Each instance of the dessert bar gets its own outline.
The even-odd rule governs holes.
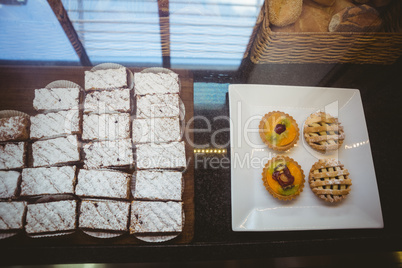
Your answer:
[[[38,114],[35,116],[31,117],[31,138],[34,139],[52,138],[53,137],[65,136],[79,133],[79,110],[70,110],[68,111],[61,111],[54,113]]]
[[[127,227],[129,218],[129,213],[130,203],[121,201],[91,200],[82,200],[80,208],[79,227],[85,229],[99,230],[116,231],[127,231]]]
[[[71,231],[76,229],[76,214],[77,200],[65,200],[63,201],[58,201],[46,203],[30,204],[28,205],[25,230],[29,234],[51,233],[56,232]]]
[[[126,173],[116,171],[106,170],[92,170],[80,169],[78,175],[78,182],[76,186],[76,195],[84,197],[105,197],[110,198],[129,199],[130,195],[129,187],[131,175]]]
[[[83,129],[82,140],[110,140],[125,139],[130,138],[130,115],[127,113],[123,113],[119,114],[94,114],[84,115],[83,122]]]
[[[12,141],[27,140],[29,137],[29,118],[28,118],[24,116],[11,116],[13,117],[1,118],[0,119],[0,142],[5,141]]]
[[[19,143],[14,143],[0,144],[0,170],[6,170],[11,169],[22,168],[25,166],[26,152],[26,143],[24,142],[17,142]]]
[[[102,113],[125,112],[130,112],[130,89],[116,89],[108,91],[96,91],[90,92],[86,95],[84,105],[84,112],[87,113],[92,112],[101,114]]]
[[[135,189],[133,195],[135,199],[154,200],[175,201],[181,201],[182,197],[182,191],[183,187],[182,178],[182,173],[178,171],[154,171],[140,170],[134,173],[133,178],[135,178]]]
[[[180,121],[178,117],[173,118],[161,118],[139,119],[134,119],[132,126],[132,136],[134,144],[143,143],[157,143],[164,142],[181,141],[181,126]]]
[[[95,169],[105,167],[111,167],[128,166],[133,164],[133,155],[131,139],[122,139],[124,140],[108,141],[92,142],[84,145],[83,149],[85,156],[84,161],[86,169],[87,168]]]
[[[79,102],[80,88],[54,88],[50,89],[46,88],[41,89],[35,89],[35,96],[33,102],[33,107],[38,111],[42,111],[46,110],[49,111],[72,110],[79,110]]]
[[[136,117],[139,118],[165,117],[176,117],[180,116],[180,98],[178,94],[160,94],[156,95],[147,95],[143,96],[137,95],[136,98]]]
[[[21,173],[16,171],[0,171],[0,198],[3,199],[11,198],[16,197],[19,183],[20,181]]]
[[[182,204],[181,202],[174,202],[144,201],[133,201],[131,204],[131,212],[130,233],[154,233],[177,232],[181,232],[183,227]]]
[[[77,136],[71,134],[70,136],[34,142],[32,145],[33,167],[47,166],[51,166],[59,164],[71,163],[76,162],[80,160],[78,146]]]
[[[60,194],[74,194],[75,174],[76,166],[64,166],[62,167],[54,167],[32,168],[25,168],[22,172],[21,192],[21,196],[33,196],[37,195]]]
[[[127,73],[126,68],[122,67],[117,69],[111,69],[91,71],[85,71],[85,90],[101,90],[119,88],[127,88],[128,86],[127,77]]]
[[[0,202],[0,231],[11,230],[16,230],[21,229],[23,228],[24,220],[26,209],[26,202],[17,201],[13,201],[11,202]]]
[[[167,73],[134,73],[135,94],[138,95],[159,94],[178,93],[180,92],[178,74],[171,72]]]
[[[184,142],[171,142],[173,143],[150,144],[140,144],[136,146],[137,149],[136,154],[137,158],[136,160],[137,164],[137,168],[142,169],[180,169],[186,167],[186,163],[185,146]]]

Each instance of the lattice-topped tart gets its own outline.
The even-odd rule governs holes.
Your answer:
[[[297,124],[293,117],[288,114],[278,111],[274,111],[265,115],[260,122],[259,129],[260,136],[264,143],[268,145],[272,149],[279,151],[285,151],[293,147],[297,143],[299,136],[299,129]]]
[[[335,118],[328,114],[323,112],[318,112],[310,115],[307,119],[304,126],[304,136],[307,143],[314,149],[322,153],[324,153],[332,151],[336,151],[342,144],[345,137],[344,131],[337,118]]]
[[[350,192],[352,183],[349,174],[348,170],[344,168],[342,164],[334,159],[321,159],[312,166],[309,175],[309,181],[310,187],[315,194],[320,198],[328,202],[337,202],[343,200]]]
[[[271,195],[278,199],[283,200],[290,200],[294,198],[300,194],[303,190],[305,181],[303,171],[299,164],[294,160],[286,156],[277,156],[272,159],[268,161],[263,170],[262,177],[264,185]]]

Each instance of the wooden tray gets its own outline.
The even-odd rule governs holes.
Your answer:
[[[43,87],[56,80],[69,80],[83,87],[84,83],[84,71],[91,68],[75,67],[0,67],[0,81],[2,81],[0,104],[0,110],[18,110],[31,115],[38,114],[33,108],[34,90]],[[193,80],[191,72],[184,70],[173,70],[178,73],[181,81],[181,90],[180,97],[184,103],[186,112],[185,117],[186,126],[183,138],[186,144],[186,156],[189,164],[186,170],[183,174],[185,188],[184,189],[183,198],[185,218],[185,223],[182,233],[175,238],[169,241],[163,242],[165,244],[183,244],[192,242],[194,234],[194,175],[193,132],[188,130],[193,128],[191,119],[194,113],[193,94]],[[122,245],[137,244],[151,245],[151,243],[142,242],[131,235],[127,233],[119,237],[107,239],[94,238],[84,233],[79,229],[73,234],[59,237],[41,238],[30,238],[23,232],[11,238],[0,240],[0,246],[21,245],[43,246],[76,245],[109,245],[118,244]],[[143,69],[137,68],[129,68],[133,73],[141,71]]]

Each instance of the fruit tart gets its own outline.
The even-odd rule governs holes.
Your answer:
[[[335,151],[341,146],[345,137],[344,131],[337,118],[335,118],[328,114],[323,112],[318,112],[310,115],[307,119],[304,125],[304,136],[306,141],[310,147],[322,153],[330,152]]]
[[[310,187],[316,196],[327,202],[338,202],[346,198],[350,191],[352,183],[349,174],[348,170],[344,168],[342,164],[334,159],[321,159],[312,166],[309,175],[309,181]]]
[[[265,115],[260,122],[259,129],[260,136],[264,143],[268,145],[272,149],[278,151],[285,151],[293,147],[297,142],[299,138],[299,129],[297,124],[293,117],[288,114],[278,111],[274,111]]]
[[[277,156],[272,159],[268,161],[263,170],[262,177],[264,185],[270,194],[276,198],[280,200],[292,200],[302,192],[304,187],[304,175],[303,171],[298,163],[294,160],[286,156]]]

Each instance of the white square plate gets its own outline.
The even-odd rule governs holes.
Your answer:
[[[229,85],[229,98],[231,125],[230,139],[231,143],[231,182],[232,204],[232,230],[237,231],[274,231],[297,230],[339,229],[374,228],[383,228],[383,222],[380,202],[364,113],[359,91],[354,89],[345,89],[306,87],[261,85]],[[277,153],[267,147],[262,141],[258,132],[258,125],[263,115],[274,110],[282,111],[291,115],[296,120],[300,130],[299,140],[295,147],[281,154],[291,157],[300,164],[304,172],[306,181],[303,192],[294,201],[280,201],[271,196],[264,186],[262,180],[262,171],[265,163]],[[336,158],[349,170],[352,181],[351,192],[346,199],[338,203],[332,204],[323,201],[314,195],[308,184],[308,174],[313,164],[321,158]],[[324,111],[338,118],[345,130],[345,139],[341,148],[336,152],[324,155],[311,149],[304,140],[302,131],[304,122],[310,114],[319,110]]]

